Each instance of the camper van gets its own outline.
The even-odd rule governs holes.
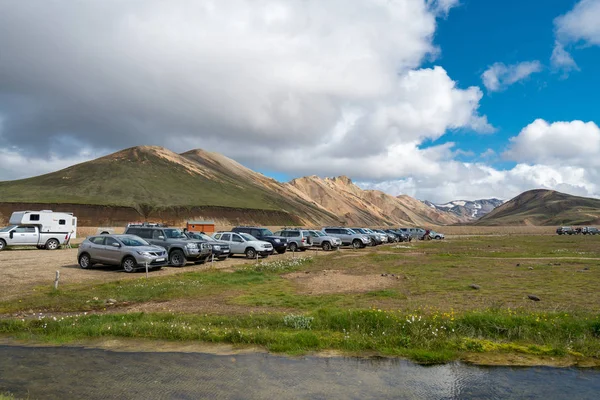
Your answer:
[[[41,211],[19,211],[12,214],[9,220],[9,226],[0,229],[0,251],[9,246],[36,246],[41,249],[45,249],[54,250],[65,244],[69,243],[71,239],[76,238],[77,224],[77,219],[72,213],[54,212],[50,210],[43,210]]]

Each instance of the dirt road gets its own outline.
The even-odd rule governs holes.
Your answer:
[[[0,252],[0,301],[16,299],[24,293],[30,292],[41,286],[53,286],[56,270],[60,271],[60,284],[103,282],[138,278],[146,272],[126,273],[119,267],[110,267],[100,266],[84,270],[77,265],[77,249],[60,249],[55,251],[28,249],[26,250],[10,250]],[[202,265],[196,265],[189,263],[184,267],[180,268],[172,267],[165,267],[160,270],[150,272],[151,276],[164,276],[183,272],[203,270],[212,268],[223,269],[229,269],[236,265],[254,262],[242,256],[236,256],[223,261],[208,262]],[[310,250],[305,252],[294,253],[288,252],[282,255],[277,254],[269,257],[268,261],[287,258],[328,254],[320,250]]]

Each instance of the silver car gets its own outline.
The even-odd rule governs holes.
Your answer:
[[[167,252],[163,247],[151,245],[143,239],[134,235],[119,235],[104,234],[100,235],[87,237],[81,244],[78,249],[78,260],[79,266],[83,269],[91,268],[94,264],[111,265],[120,265],[127,272],[133,272],[137,269],[142,268],[158,269],[167,265],[168,261]]]
[[[312,245],[316,247],[321,247],[325,251],[336,250],[342,245],[342,241],[339,238],[327,235],[321,231],[313,230],[308,230],[312,238]]]
[[[228,243],[230,247],[230,255],[243,254],[249,259],[253,259],[257,257],[257,254],[265,258],[274,253],[274,249],[271,243],[263,241],[261,241],[250,235],[245,233],[229,232],[218,232],[212,236],[216,240]]]

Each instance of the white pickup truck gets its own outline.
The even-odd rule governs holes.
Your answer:
[[[0,229],[0,251],[9,246],[36,246],[40,249],[54,250],[65,244],[69,239],[69,234],[53,232],[40,232],[39,227],[31,225],[25,225],[21,226],[17,225],[13,225]]]

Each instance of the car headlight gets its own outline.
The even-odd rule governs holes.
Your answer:
[[[219,245],[214,245],[211,247],[215,250],[221,250],[221,246]]]
[[[198,247],[196,243],[187,243],[186,246],[187,248],[192,249],[197,249]]]
[[[146,257],[150,257],[152,255],[148,252],[144,251],[137,251],[138,254]]]

